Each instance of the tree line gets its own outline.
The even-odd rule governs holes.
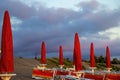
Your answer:
[[[95,59],[96,63],[106,63],[106,57],[105,57],[101,55],[99,56],[95,56]],[[120,60],[117,58],[113,58],[111,61],[112,64],[120,64]]]

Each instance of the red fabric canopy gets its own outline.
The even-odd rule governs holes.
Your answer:
[[[107,68],[111,68],[110,55],[110,51],[108,45],[106,48],[106,66]]]
[[[39,70],[35,69],[34,71],[33,69],[32,76],[37,76],[45,78],[52,78],[53,76],[53,71],[49,70],[46,70],[42,71],[44,70]]]
[[[93,80],[109,80],[104,78],[104,75],[101,75],[101,74],[97,75],[96,74],[93,75],[93,74],[86,73],[84,75],[85,78],[88,78]],[[104,79],[103,78],[104,78]]]
[[[74,60],[73,60],[75,64],[75,71],[79,71],[82,70],[82,58],[81,54],[80,43],[78,33],[75,34],[74,45],[74,51],[73,56]]]
[[[3,24],[2,31],[1,46],[1,59],[0,68],[1,72],[13,72],[14,70],[14,64],[13,57],[14,59],[13,54],[13,46],[12,33],[10,20],[9,13],[8,11],[5,11],[4,16]]]
[[[43,40],[41,50],[41,64],[46,64],[46,51],[45,42]]]
[[[94,45],[95,44],[91,43],[90,50],[90,67],[95,67],[95,62],[94,49]]]
[[[62,46],[60,46],[59,49],[59,59],[60,65],[63,65],[63,60],[64,62],[63,57],[63,53]]]

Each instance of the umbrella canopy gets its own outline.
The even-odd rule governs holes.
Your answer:
[[[90,67],[95,67],[95,62],[94,49],[94,45],[95,44],[91,43],[90,50]]]
[[[81,51],[79,38],[78,33],[75,34],[74,43],[74,49],[73,58],[74,60],[73,61],[75,65],[75,71],[79,71],[82,70],[82,60]]]
[[[41,64],[46,64],[46,51],[45,42],[43,40],[41,48]]]
[[[107,68],[111,68],[110,55],[110,51],[108,45],[106,48],[106,66]]]
[[[9,13],[8,11],[5,11],[4,16],[3,24],[2,28],[2,32],[1,45],[1,59],[0,68],[1,72],[13,72],[14,70],[14,62],[13,57],[14,59],[13,54],[13,46],[12,33],[10,20]]]
[[[63,65],[63,53],[62,46],[60,46],[59,49],[59,61],[60,65]]]

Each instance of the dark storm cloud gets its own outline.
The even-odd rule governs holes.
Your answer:
[[[95,0],[92,0],[88,2],[87,1],[81,2],[76,6],[80,8],[80,10],[79,11],[75,11],[71,9],[59,8],[47,8],[47,7],[42,5],[38,7],[38,9],[37,10],[34,6],[30,7],[27,5],[18,1],[4,1],[1,3],[0,4],[0,19],[2,23],[3,13],[5,9],[9,10],[10,12],[11,17],[13,17],[13,16],[21,20],[23,22],[22,23],[16,26],[17,25],[11,25],[18,28],[18,30],[13,30],[14,46],[14,50],[16,55],[22,55],[22,54],[26,56],[26,54],[30,53],[30,55],[34,55],[34,53],[38,53],[40,52],[41,42],[44,41],[46,42],[47,53],[53,53],[57,52],[58,54],[59,45],[63,45],[64,52],[65,51],[71,51],[71,55],[72,55],[73,45],[73,41],[75,32],[78,32],[80,37],[88,37],[89,40],[90,36],[95,34],[99,32],[99,31],[103,31],[113,27],[118,26],[118,24],[120,20],[120,10],[119,8],[115,10],[105,10],[107,9],[98,10],[101,6],[102,5]],[[82,46],[84,46],[85,44],[85,48],[83,47],[83,53],[87,53],[88,55],[89,49],[88,45],[86,49],[86,44],[86,43],[90,44],[90,41],[86,41],[82,40],[81,42]],[[88,50],[87,52],[84,52],[84,50]],[[94,36],[98,38],[100,38],[98,36]],[[93,42],[97,43],[99,42],[95,41]],[[90,39],[91,41],[95,39]],[[105,37],[100,37],[102,38],[104,38]]]
[[[7,1],[3,0],[0,4],[0,13],[2,13],[6,10],[9,10],[11,14],[11,16],[14,16],[22,19],[32,17],[30,16],[34,16],[36,9],[33,7],[29,7],[26,5],[18,1],[8,1],[10,0]]]

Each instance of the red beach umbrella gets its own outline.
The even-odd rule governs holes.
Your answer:
[[[46,51],[45,42],[43,40],[41,48],[41,64],[46,64]]]
[[[75,34],[74,45],[74,49],[73,58],[74,60],[73,61],[75,65],[75,71],[79,71],[82,70],[82,60],[81,51],[79,38],[78,33]]]
[[[95,44],[91,43],[90,50],[90,67],[95,67],[95,63],[94,50],[94,45]]]
[[[107,68],[111,68],[110,55],[110,51],[108,45],[106,48],[106,66]]]
[[[12,33],[10,20],[9,13],[8,11],[5,11],[4,16],[3,24],[2,28],[2,32],[1,47],[1,59],[0,68],[1,72],[13,72],[14,70],[14,62],[13,57],[14,59],[13,54],[13,46]]]
[[[59,49],[59,59],[60,65],[63,65],[63,53],[62,46],[60,46]]]

